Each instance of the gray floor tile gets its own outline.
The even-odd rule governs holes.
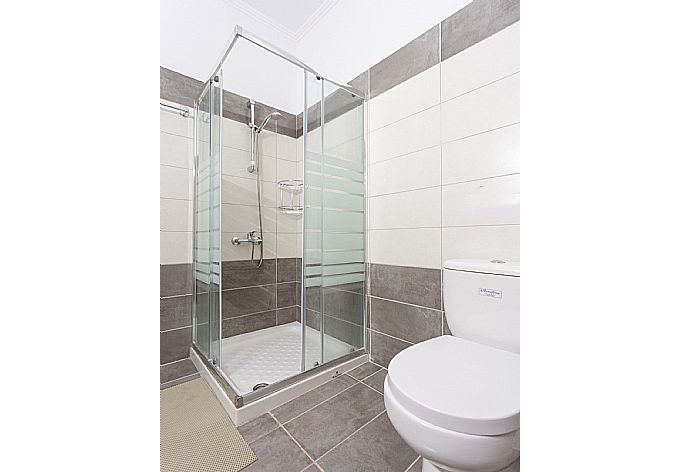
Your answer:
[[[299,472],[309,465],[311,461],[291,438],[281,429],[277,429],[272,432],[249,444],[251,448],[257,456],[257,461],[242,470],[242,472]]]
[[[385,378],[387,374],[387,369],[383,369],[379,371],[363,380],[362,382],[378,391],[379,393],[383,394],[383,387]]]
[[[361,380],[378,371],[380,367],[370,362],[368,362],[346,373],[358,380]]]
[[[377,472],[381,471],[404,472],[417,457],[417,453],[408,446],[397,433],[385,413],[368,424],[319,460],[319,465],[327,472]]]
[[[354,384],[356,382],[347,376],[342,376],[332,380],[321,386],[304,394],[297,398],[283,405],[276,408],[272,412],[278,421],[282,423],[289,421],[325,400],[333,396]]]
[[[250,443],[264,436],[274,430],[279,426],[269,414],[264,414],[237,428],[240,433],[248,443]]]
[[[357,384],[300,416],[285,425],[285,427],[290,433],[305,449],[315,459],[321,456],[384,410],[383,397],[365,385]]]

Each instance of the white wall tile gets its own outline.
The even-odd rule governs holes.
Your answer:
[[[160,264],[176,264],[192,262],[191,248],[192,232],[160,232]]]
[[[297,161],[297,140],[294,138],[280,134],[277,137],[277,157],[283,159],[293,161]]]
[[[191,138],[184,137],[160,131],[160,164],[192,169],[193,149],[193,142]]]
[[[498,177],[482,180],[443,186],[443,226],[465,226],[511,224],[519,224],[520,216],[520,204],[519,175]]]
[[[252,244],[241,244],[235,247],[232,243],[232,237],[237,236],[237,234],[231,233],[222,233],[222,260],[249,260],[251,254]],[[266,232],[265,230],[263,239],[264,251],[264,258],[272,258],[276,257],[276,233]],[[258,246],[255,249],[255,259],[258,259],[260,253]]]
[[[444,144],[442,150],[443,184],[454,183],[516,173],[520,171],[520,124],[515,124]]]
[[[520,86],[518,73],[448,101],[441,104],[441,132],[442,142],[447,142],[519,122],[520,118],[519,103]]]
[[[192,231],[192,218],[191,212],[192,202],[188,200],[179,200],[160,198],[160,231]]]
[[[288,258],[299,257],[299,253],[297,251],[297,239],[298,235],[295,233],[282,233],[278,232],[276,236],[277,236],[277,257],[282,258]]]
[[[225,118],[223,118],[222,131],[222,145],[225,146],[248,151],[250,150],[250,139],[251,133],[249,127],[244,123],[240,123],[236,121]]]
[[[369,259],[372,263],[421,267],[439,268],[441,263],[441,228],[420,228],[416,229],[374,230],[369,231]]]
[[[223,146],[222,153],[222,170],[223,174],[237,177],[250,178],[255,178],[253,173],[246,171],[250,161],[250,154],[249,152]],[[261,180],[275,182],[276,180],[276,158],[266,155],[261,155],[259,162],[259,173]]]
[[[258,143],[259,152],[263,155],[265,155],[273,157],[277,157],[277,137],[278,135],[274,132],[265,130],[260,133],[257,141]]]
[[[408,117],[370,133],[369,144],[369,162],[373,163],[432,147],[439,144],[440,134],[439,124],[440,116],[440,106],[436,106]]]
[[[302,217],[299,215],[294,215],[286,214],[280,211],[281,210],[276,210],[277,232],[293,233],[302,232]]]
[[[441,185],[441,146],[436,146],[385,161],[376,163],[369,166],[369,195],[373,196],[378,195],[434,186]]]
[[[378,196],[371,198],[369,208],[369,229],[375,229],[441,227],[441,186],[431,188]]]
[[[175,167],[160,165],[160,198],[170,198],[191,200],[192,194],[191,186],[192,178],[192,171],[188,169],[184,169]]]
[[[519,71],[520,67],[519,21],[501,31],[463,51],[447,59],[441,63],[441,99],[445,101]]]
[[[252,231],[259,231],[258,205],[248,205],[222,204],[222,205],[222,215],[221,217],[222,231],[228,233],[232,233],[237,236],[244,238],[247,232]],[[264,232],[276,232],[276,227],[275,208],[262,208]]]
[[[324,128],[324,144],[327,149],[333,148],[359,137],[360,139],[363,135],[364,130],[363,123],[363,111],[360,105],[338,116],[327,121]],[[336,110],[332,110],[326,109],[327,118],[331,112]],[[314,131],[320,132],[319,129]]]
[[[223,175],[222,180],[222,203],[226,203],[246,205],[257,205],[257,187],[255,178],[243,178]],[[275,182],[261,182],[261,200],[263,205],[267,207],[276,207],[276,186]]]
[[[462,227],[449,227],[443,228],[443,260],[462,258],[497,259],[512,261],[519,261],[520,257],[520,225],[510,225],[508,226],[484,226]]]
[[[277,170],[276,181],[279,181],[289,179],[301,179],[301,174],[298,178],[297,173],[297,161],[291,161],[279,158],[277,161]]]
[[[193,136],[193,119],[191,115],[188,117],[184,117],[177,112],[161,108],[160,113],[160,129],[165,132],[185,137],[192,138]]]
[[[369,122],[370,130],[375,130],[418,112],[431,107],[440,103],[440,86],[439,65],[436,65],[419,74],[374,98],[369,103]]]

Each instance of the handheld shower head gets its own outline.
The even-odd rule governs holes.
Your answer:
[[[260,133],[265,127],[272,118],[277,120],[278,118],[282,116],[282,114],[276,111],[266,117],[262,123],[259,127],[256,133]]]

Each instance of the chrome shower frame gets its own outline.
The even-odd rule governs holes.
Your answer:
[[[232,383],[220,367],[204,356],[199,348],[192,342],[192,348],[199,356],[200,360],[218,382],[236,408],[241,407],[303,381],[308,378],[368,353],[370,344],[368,326],[367,300],[369,289],[368,267],[366,268],[363,295],[363,347],[306,371],[303,364],[302,372],[258,390],[242,395],[234,389]],[[234,34],[209,77],[207,85],[221,72],[222,66],[237,42],[241,38],[303,69],[305,77],[304,113],[306,118],[307,108],[306,84],[307,71],[318,79],[332,84],[348,92],[362,100],[364,118],[362,123],[363,149],[363,166],[367,169],[368,143],[366,133],[368,118],[368,102],[365,94],[354,87],[327,78],[288,52],[252,34],[237,24],[234,30]],[[305,320],[305,307],[306,287],[302,280],[302,290],[301,319]],[[365,203],[368,192],[367,181],[367,173],[364,172]],[[304,246],[302,248],[302,274],[305,274]],[[364,252],[364,260],[366,265],[368,244],[365,239]],[[304,157],[307,153],[307,140],[304,139],[303,145]],[[195,102],[195,108],[205,92],[205,87]],[[222,323],[219,323],[219,339],[222,343]],[[304,123],[304,136],[307,132],[307,119]],[[366,216],[364,222],[364,234],[367,234]],[[221,277],[218,290],[223,290]],[[303,337],[306,323],[302,323]],[[303,183],[306,166],[303,166]],[[303,235],[305,222],[303,217]],[[253,115],[250,123],[254,123]],[[304,362],[304,352],[301,360]],[[192,290],[196,289],[196,282]]]

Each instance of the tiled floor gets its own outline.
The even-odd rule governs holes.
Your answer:
[[[385,411],[382,392],[386,370],[372,363],[367,363],[305,394],[238,428],[259,459],[241,472],[277,471],[286,472],[367,472],[421,472],[421,461],[418,456],[399,436],[391,424]]]

